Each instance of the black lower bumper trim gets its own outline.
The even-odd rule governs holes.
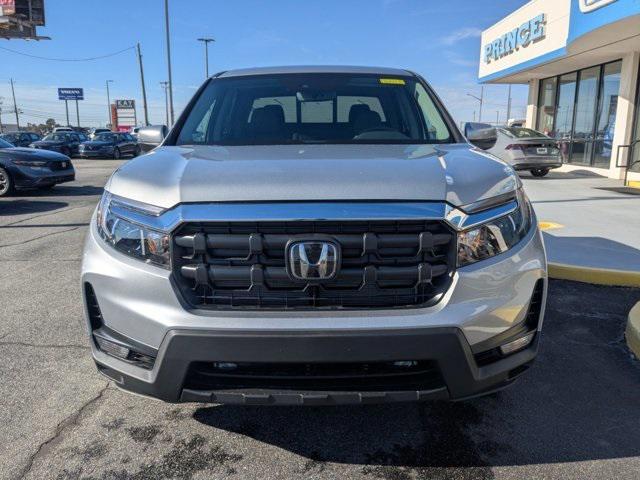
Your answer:
[[[138,376],[125,373],[127,368],[118,368],[118,360],[108,361],[109,365],[98,365],[100,370],[124,389],[170,402],[202,402],[277,405],[321,405],[413,401],[437,399],[459,399],[476,396],[502,387],[514,380],[518,367],[531,362],[535,358],[539,334],[529,347],[489,365],[478,367],[472,351],[461,330],[452,327],[397,330],[314,332],[208,331],[173,330],[168,333],[159,351],[153,371]],[[236,387],[229,385],[222,389],[188,388],[186,383],[191,366],[197,362],[242,362],[289,363],[296,362],[315,363],[394,362],[401,360],[427,360],[436,364],[444,385],[431,385],[421,388],[409,383],[406,388],[396,384],[392,390],[362,391],[345,389],[324,391],[305,388],[268,388],[252,389],[240,384]]]

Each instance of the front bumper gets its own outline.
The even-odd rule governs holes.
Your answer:
[[[64,170],[35,170],[26,166],[25,168],[19,168],[14,172],[12,172],[16,183],[16,187],[21,188],[32,188],[43,187],[73,181],[75,180],[75,169],[71,167]]]
[[[553,156],[547,157],[542,156],[540,157],[529,157],[518,159],[514,161],[510,162],[513,168],[518,171],[524,170],[539,169],[544,168],[553,169],[561,167],[562,163],[561,159],[557,156]]]
[[[78,157],[83,158],[102,158],[113,155],[113,150],[90,150],[92,151],[86,150],[80,150],[77,155]]]
[[[99,370],[125,389],[171,402],[192,401],[253,404],[330,404],[437,399],[463,399],[506,386],[526,369],[535,357],[539,334],[525,350],[482,366],[475,360],[475,354],[495,347],[493,339],[503,339],[525,322],[535,285],[540,281],[543,285],[542,306],[546,295],[546,262],[540,233],[536,228],[512,250],[488,260],[458,269],[446,296],[437,304],[428,308],[378,310],[269,312],[209,311],[189,310],[181,301],[171,282],[170,272],[127,257],[106,246],[98,236],[93,219],[86,243],[82,270],[82,285],[91,285],[100,309],[101,320],[108,329],[158,353],[152,369],[148,370],[106,354],[92,341],[92,353]],[[442,378],[441,384],[421,387],[346,391],[290,389],[187,389],[190,369],[196,362],[248,362],[280,364],[330,362],[393,362],[425,359],[435,363]],[[543,306],[535,329],[540,331],[544,312]],[[87,309],[87,326],[92,328]]]

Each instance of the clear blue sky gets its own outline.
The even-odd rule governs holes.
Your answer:
[[[344,64],[389,66],[407,68],[423,74],[441,96],[457,121],[471,120],[478,103],[465,93],[480,94],[477,79],[480,31],[527,2],[523,0],[449,0],[445,2],[430,0],[330,0],[315,1],[279,0],[267,1],[251,0],[170,0],[174,94],[177,114],[204,79],[203,47],[195,38],[212,35],[218,41],[210,47],[210,72],[240,67],[297,64]],[[164,94],[158,82],[166,80],[163,0],[113,0],[106,2],[79,0],[47,0],[47,26],[39,31],[52,40],[37,42],[0,40],[0,46],[32,55],[62,58],[83,58],[107,54],[140,43],[143,51],[151,121],[158,124],[164,120]],[[56,87],[84,87],[86,100],[80,104],[82,125],[104,125],[107,115],[105,80],[111,79],[111,98],[135,98],[138,104],[138,118],[142,117],[139,75],[134,51],[129,51],[111,58],[89,62],[58,62],[34,59],[0,49],[0,91],[5,111],[12,108],[9,77],[15,78],[18,107],[24,111],[21,123],[42,121],[50,116],[64,124],[64,103],[57,100]],[[506,86],[490,85],[484,88],[487,99],[484,120],[495,120],[497,110],[504,121],[507,101]],[[526,86],[514,87],[514,116],[523,116],[526,100]],[[5,113],[2,117],[5,123],[14,123],[13,117]]]

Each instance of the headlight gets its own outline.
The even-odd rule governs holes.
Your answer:
[[[530,230],[532,219],[532,206],[521,188],[517,193],[518,208],[509,214],[468,230],[458,233],[458,266],[462,267],[494,256],[510,249],[522,240]]]
[[[33,167],[41,167],[46,166],[47,162],[46,161],[24,160],[14,160],[13,162],[15,165]]]
[[[114,196],[110,193],[105,191],[98,206],[97,217],[97,229],[104,241],[120,252],[143,261],[167,268],[170,266],[170,257],[169,250],[170,242],[168,233],[149,228],[141,223],[133,222],[114,212],[115,211],[134,211],[139,214],[146,215],[156,215],[161,211],[157,207],[140,205]]]

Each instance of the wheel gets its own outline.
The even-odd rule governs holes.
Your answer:
[[[533,169],[530,171],[533,176],[538,177],[542,177],[546,176],[549,172],[549,169],[547,168],[540,168],[536,169]]]
[[[116,147],[113,154],[113,158],[116,160],[119,160],[121,157],[121,153],[119,149],[119,148]]]
[[[4,196],[8,196],[14,192],[14,186],[12,180],[10,176],[6,170],[0,167],[0,197]]]
[[[133,156],[135,157],[140,156],[141,152],[141,149],[139,145],[138,146],[137,145]]]

